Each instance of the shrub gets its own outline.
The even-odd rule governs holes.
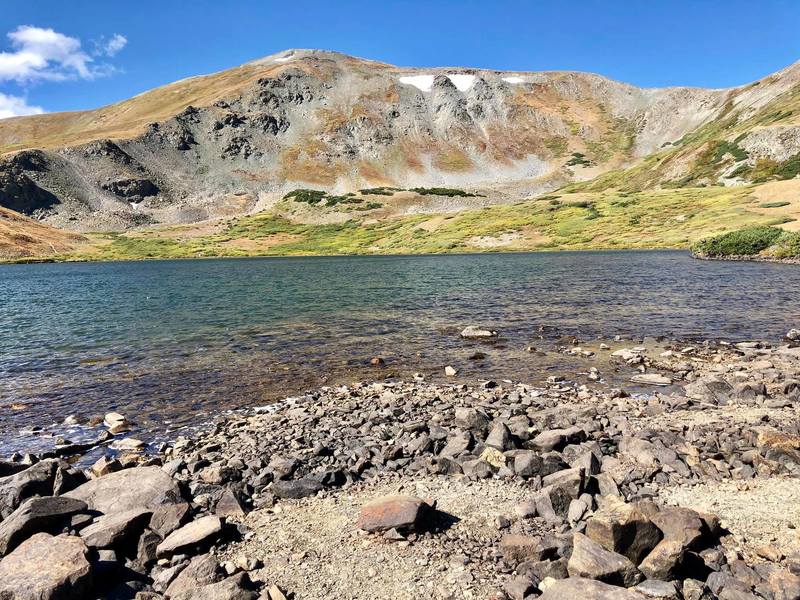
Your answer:
[[[467,192],[461,189],[447,188],[441,188],[437,187],[431,188],[418,187],[411,190],[420,195],[433,195],[453,197],[455,196],[462,197],[475,197],[477,194]]]
[[[751,256],[759,253],[769,247],[781,237],[783,231],[774,227],[762,226],[757,226],[727,233],[700,241],[693,248],[694,252],[700,255],[714,257],[737,256]]]
[[[578,166],[576,165],[585,166],[590,166],[594,163],[587,159],[585,155],[579,152],[573,152],[571,157],[565,164],[565,166]]]
[[[778,201],[774,202],[763,203],[758,206],[764,208],[777,208],[787,206],[791,204],[790,202],[786,201]]]
[[[311,204],[317,204],[326,197],[326,192],[318,190],[308,189],[296,189],[284,195],[283,200],[292,200],[296,202]]]
[[[382,186],[383,187],[368,188],[359,190],[362,195],[380,195],[391,196],[398,191],[403,191],[399,188],[392,187]]]

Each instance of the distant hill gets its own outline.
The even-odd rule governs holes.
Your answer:
[[[666,88],[642,89],[592,74],[569,72],[511,72],[464,68],[404,68],[324,51],[289,50],[227,71],[183,80],[101,109],[0,120],[0,206],[62,228],[78,231],[131,231],[158,225],[179,225],[235,219],[265,210],[290,222],[317,225],[380,221],[420,214],[450,214],[536,198],[554,190],[584,194],[689,189],[712,186],[733,187],[793,179],[800,173],[800,62],[754,83],[730,89]],[[297,188],[323,193],[315,202],[298,200]]]

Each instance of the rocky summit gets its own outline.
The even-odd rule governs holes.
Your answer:
[[[360,189],[376,196],[357,208],[376,218],[413,212],[448,212],[523,199],[576,182],[595,180],[600,189],[617,184],[601,175],[631,168],[639,169],[625,177],[628,187],[731,185],[791,177],[800,148],[796,112],[800,69],[797,64],[750,84],[723,90],[688,88],[643,89],[592,74],[566,71],[510,72],[471,68],[405,68],[322,50],[289,50],[222,72],[183,80],[97,110],[0,120],[0,207],[44,220],[48,224],[79,231],[124,230],[156,223],[187,223],[238,216],[273,207],[290,191],[312,188],[323,194],[312,199],[336,210],[312,211],[303,197],[278,212],[299,221],[313,222],[346,219]],[[766,160],[773,171],[763,173]]]
[[[194,437],[179,437],[157,454],[145,454],[139,444],[121,445],[125,450],[80,470],[59,457],[29,455],[1,463],[0,597],[50,599],[109,598],[262,598],[410,598],[519,600],[537,598],[708,600],[721,599],[784,600],[800,598],[800,540],[795,529],[800,521],[800,351],[794,339],[783,345],[666,343],[656,351],[638,345],[613,351],[612,361],[655,377],[637,378],[636,392],[602,386],[593,370],[572,377],[552,376],[543,388],[500,380],[444,385],[389,380],[326,388],[246,412],[223,417]],[[106,427],[116,427],[123,415],[109,415]]]

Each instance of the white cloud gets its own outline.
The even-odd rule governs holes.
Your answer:
[[[93,58],[83,50],[80,39],[68,36],[48,28],[41,28],[27,25],[19,27],[7,35],[11,43],[12,51],[0,52],[0,81],[16,81],[20,83],[26,83],[38,80],[59,81],[76,78],[89,79],[106,75],[114,71],[112,65],[95,63]],[[126,45],[127,39],[120,34],[116,34],[102,45],[102,53],[106,56],[113,56]]]
[[[128,41],[126,36],[116,33],[110,39],[106,39],[104,35],[100,40],[94,41],[95,49],[95,55],[100,55],[110,57],[114,56],[126,46]]]
[[[41,107],[28,105],[26,99],[20,97],[8,95],[0,93],[0,119],[4,119],[16,116],[39,114],[45,112]]]

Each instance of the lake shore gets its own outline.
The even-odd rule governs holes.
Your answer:
[[[571,375],[553,375],[542,385],[479,379],[469,383],[430,383],[425,379],[371,381],[325,388],[244,412],[222,416],[203,432],[175,439],[154,452],[128,432],[136,415],[106,415],[107,434],[100,445],[113,450],[84,472],[64,461],[77,447],[53,457],[21,457],[1,463],[0,546],[0,592],[31,584],[77,598],[94,586],[94,593],[126,598],[377,598],[530,598],[684,598],[708,592],[724,597],[776,598],[787,590],[800,590],[796,503],[800,495],[800,349],[793,340],[783,344],[689,344],[674,342],[600,350],[628,374],[628,385],[609,387],[592,354],[573,346],[587,367]],[[41,570],[41,556],[54,566]]]

